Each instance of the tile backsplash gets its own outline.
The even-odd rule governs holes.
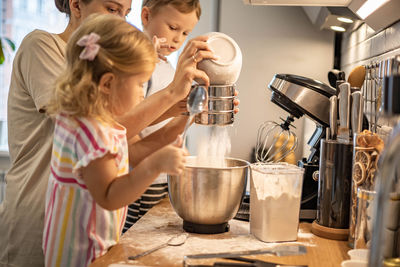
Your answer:
[[[370,124],[370,129],[375,132],[384,129],[385,134],[391,129],[384,126],[390,126],[389,122],[380,117],[379,113],[379,109],[382,90],[382,77],[378,76],[380,66],[384,66],[384,61],[396,55],[400,55],[400,20],[389,27],[378,32],[374,32],[370,27],[364,23],[360,24],[355,30],[343,34],[341,53],[341,68],[348,76],[353,68],[360,65],[364,65],[367,69],[364,85],[361,89],[364,97],[364,111]]]
[[[363,22],[356,30],[343,34],[341,55],[342,53],[341,62],[341,69],[346,72],[346,74],[350,73],[352,68],[358,65],[366,65],[372,62],[380,61],[386,59],[395,55],[400,54],[400,20],[391,26],[379,32],[375,32]]]

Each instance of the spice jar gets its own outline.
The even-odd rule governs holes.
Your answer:
[[[370,190],[374,190],[376,176],[375,176],[378,166],[378,160],[384,148],[384,141],[382,136],[364,129],[364,131],[354,135],[353,152],[352,184],[350,207],[349,245],[349,246],[354,247],[355,234],[357,211],[357,193],[359,189]]]

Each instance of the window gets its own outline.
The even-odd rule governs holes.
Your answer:
[[[52,32],[59,33],[64,30],[68,22],[68,18],[57,10],[53,0],[39,0],[35,1],[17,0],[0,0],[0,35],[11,39],[16,45],[17,50],[20,43],[27,34],[35,29],[40,29]],[[6,61],[0,67],[0,152],[8,151],[7,128],[7,101],[12,67],[13,55],[10,51],[6,52]],[[140,13],[142,1],[134,0],[132,3],[132,11],[127,20],[142,30],[140,17]]]
[[[59,33],[63,31],[68,23],[68,19],[65,14],[60,13],[56,8],[53,0],[38,0],[34,1],[18,0],[0,0],[0,35],[7,37],[15,42],[17,50],[22,40],[27,34],[35,29],[40,29],[52,32]],[[12,68],[13,53],[6,51],[6,61],[0,67],[0,153],[8,150],[7,127],[7,104],[8,92]],[[142,0],[132,0],[132,12],[127,16],[127,21],[142,30],[142,25],[140,16]],[[173,66],[176,66],[179,52],[167,57]]]

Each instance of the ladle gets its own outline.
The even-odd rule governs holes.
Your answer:
[[[182,139],[182,146],[184,145],[187,132],[187,131],[190,126],[194,116],[199,113],[201,113],[205,108],[207,104],[208,99],[208,95],[206,89],[202,86],[194,86],[189,94],[187,102],[187,108],[189,112],[189,117],[184,129]]]
[[[364,82],[365,77],[366,73],[366,69],[365,66],[356,66],[350,73],[348,79],[348,83],[350,83],[351,87],[354,87],[361,88]]]
[[[158,246],[141,253],[133,256],[129,256],[128,259],[131,260],[135,260],[141,257],[149,254],[155,251],[165,247],[168,246],[179,246],[185,243],[185,242],[189,235],[188,233],[182,233],[171,238],[166,242]]]

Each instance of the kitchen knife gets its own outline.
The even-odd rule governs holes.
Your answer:
[[[349,128],[350,120],[349,121],[350,113],[350,96],[351,96],[350,92],[351,88],[349,83],[346,82],[339,85],[340,92],[339,93],[339,118],[340,124],[338,130],[338,140],[341,142],[349,142],[350,136],[349,132]]]
[[[351,124],[353,135],[354,135],[361,132],[362,128],[363,118],[363,114],[364,102],[363,97],[360,91],[355,91],[357,92],[352,93],[352,97],[351,116]]]
[[[332,140],[336,140],[337,136],[337,96],[335,95],[330,97],[330,114],[329,112],[330,118],[330,135]]]
[[[251,258],[237,257],[233,257],[229,258],[226,258],[235,261],[243,262],[241,263],[227,262],[215,262],[213,266],[221,266],[219,267],[226,266],[231,266],[229,267],[236,266],[247,266],[266,267],[274,267],[283,266],[288,267],[286,266],[295,267],[307,267],[307,265],[299,265],[293,266],[295,265],[283,265],[275,263],[265,261]],[[243,263],[245,263],[247,264],[243,264]]]
[[[279,256],[300,255],[308,253],[306,247],[302,245],[298,245],[288,246],[284,245],[282,246],[274,247],[269,249],[249,250],[245,251],[229,252],[202,254],[185,255],[185,259],[196,259],[219,258],[225,258],[242,256],[246,255],[250,255],[269,254]]]

